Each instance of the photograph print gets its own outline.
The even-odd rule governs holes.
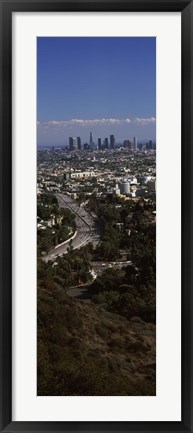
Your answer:
[[[156,37],[37,37],[37,44],[37,357],[37,396],[156,396]]]

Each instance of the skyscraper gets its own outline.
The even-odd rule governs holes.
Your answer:
[[[137,150],[137,137],[134,137],[133,140],[133,149],[136,150]]]
[[[114,135],[110,135],[110,145],[111,149],[115,149],[115,139]]]
[[[102,148],[102,143],[101,138],[98,138],[98,149],[101,150]]]
[[[90,146],[91,151],[94,147],[94,144],[93,135],[91,131],[90,133],[90,142],[89,140]]]
[[[84,143],[83,148],[84,146],[84,150],[88,150],[90,146],[89,145],[88,143]]]
[[[129,140],[124,140],[123,147],[124,145],[124,149],[125,148],[131,149],[131,141]]]
[[[104,148],[107,149],[108,149],[109,145],[108,142],[108,138],[105,138],[104,141]]]
[[[79,137],[77,137],[77,144],[78,150],[81,150],[81,138]]]
[[[77,139],[72,137],[69,137],[69,149],[70,151],[78,149],[77,148]]]
[[[71,137],[69,137],[69,149],[70,151],[73,150],[73,138]]]

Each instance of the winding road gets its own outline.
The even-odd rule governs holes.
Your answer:
[[[78,205],[72,198],[67,195],[63,194],[56,194],[60,208],[67,208],[71,210],[75,214],[76,220],[76,233],[73,239],[66,242],[57,246],[48,253],[43,259],[45,261],[54,261],[57,257],[67,253],[70,245],[75,249],[76,249],[91,242],[93,244],[97,245],[100,239],[99,231],[96,223],[93,217],[86,212],[85,209]]]

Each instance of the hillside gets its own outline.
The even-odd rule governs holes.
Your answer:
[[[70,298],[51,280],[45,280],[39,285],[38,292],[38,395],[44,395],[55,396],[60,395],[85,396],[156,395],[155,380],[155,367],[156,363],[155,354],[155,335],[156,329],[155,324],[143,322],[139,317],[133,317],[129,320],[115,313],[111,313],[92,303],[87,304],[81,301]]]

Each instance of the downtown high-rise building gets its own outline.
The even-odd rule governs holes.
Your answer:
[[[125,147],[123,148],[131,149],[131,141],[129,140],[124,140],[123,146]]]
[[[69,137],[69,150],[73,150],[73,137]]]
[[[133,149],[136,150],[137,150],[137,137],[134,137],[133,140]]]
[[[110,135],[110,147],[111,149],[115,149],[115,139],[114,135]]]
[[[77,139],[72,137],[69,137],[69,149],[70,151],[77,150]]]
[[[93,135],[91,131],[90,133],[90,138],[89,142],[90,146],[90,149],[93,150],[94,146],[94,144]]]
[[[101,138],[98,138],[98,149],[101,150],[102,148],[102,142]]]
[[[77,137],[77,146],[78,150],[81,150],[81,138],[79,137]]]
[[[155,147],[153,147],[153,143],[152,140],[149,140],[148,144],[147,142],[146,144],[146,148],[147,150],[151,150]]]
[[[109,144],[107,136],[106,139],[105,137],[103,144],[104,142],[104,148],[107,149],[109,148]]]
[[[85,151],[86,150],[90,150],[88,149],[90,148],[88,143],[84,143],[83,147]]]

